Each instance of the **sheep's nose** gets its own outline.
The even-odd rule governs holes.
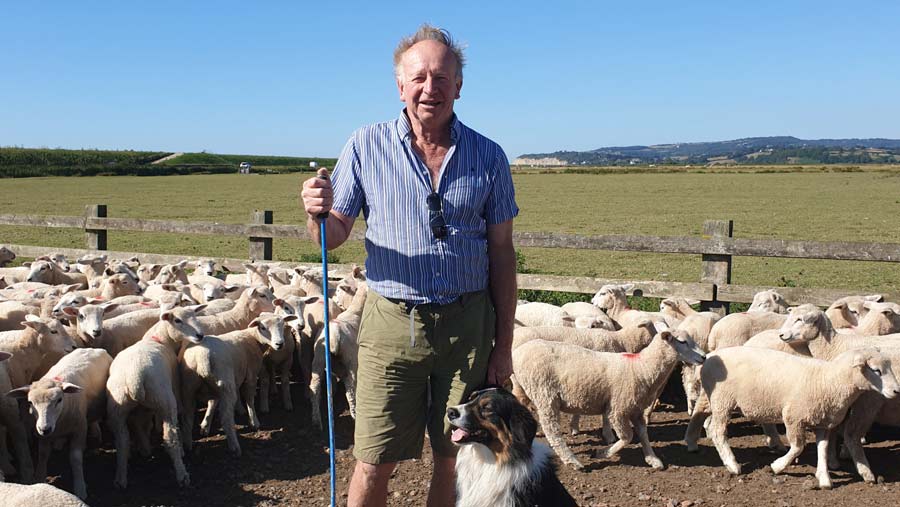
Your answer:
[[[94,338],[98,338],[101,336],[102,332],[102,330],[93,330],[91,333],[91,334]]]
[[[204,336],[202,333],[196,333],[195,335],[198,341],[202,341],[202,340]]]
[[[44,425],[45,426],[40,426],[36,427],[37,432],[41,435],[44,436],[50,434],[53,430],[54,429],[50,426]]]
[[[459,418],[460,416],[458,409],[454,407],[448,407],[447,410],[447,416],[450,421],[453,421]]]
[[[783,341],[788,341],[789,338],[790,337],[783,332],[780,332],[778,336]]]

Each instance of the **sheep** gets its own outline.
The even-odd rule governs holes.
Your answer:
[[[289,326],[294,342],[294,348],[302,382],[308,385],[311,375],[314,342],[305,334],[305,325],[304,317],[306,304],[313,304],[322,299],[321,296],[308,296],[304,297],[292,296],[288,296],[278,308],[276,312],[287,315],[292,314],[299,316],[297,320],[290,321]],[[282,386],[286,386],[283,376],[282,381]]]
[[[98,256],[94,255],[85,255],[76,260],[76,266],[80,268],[87,278],[89,287],[94,288],[98,287],[107,267],[107,255],[103,254]]]
[[[355,420],[356,412],[355,387],[358,362],[358,334],[368,289],[365,281],[359,281],[352,303],[347,310],[331,320],[328,325],[330,351],[326,351],[324,339],[325,329],[323,328],[316,340],[309,384],[309,393],[312,410],[312,422],[320,428],[324,430],[321,414],[321,385],[325,372],[325,354],[330,353],[336,356],[337,361],[332,362],[333,372],[344,384],[346,397],[351,415]]]
[[[647,312],[631,309],[628,305],[626,293],[634,288],[634,284],[625,284],[619,285],[609,284],[601,287],[599,291],[592,298],[592,304],[605,311],[608,316],[620,327],[632,325],[640,319],[649,317],[656,322],[662,322],[672,329],[677,327],[679,320],[674,318],[667,314],[659,312]]]
[[[177,307],[161,312],[158,323],[147,332],[139,342],[121,352],[112,362],[107,383],[107,410],[108,424],[114,435],[116,448],[116,465],[115,486],[123,489],[127,487],[127,466],[129,455],[129,433],[127,425],[128,417],[135,409],[142,407],[162,421],[164,445],[173,463],[177,483],[181,486],[189,485],[190,479],[182,461],[182,447],[179,431],[178,411],[179,405],[175,389],[178,384],[178,367],[177,354],[184,341],[199,343],[203,338],[195,313],[200,307]],[[139,433],[138,437],[143,447],[149,447],[145,435]]]
[[[74,349],[74,342],[70,339],[66,340],[67,335],[60,338],[59,334],[64,326],[53,319],[44,320],[34,316],[26,316],[26,320],[21,323],[24,329],[7,333],[0,340],[0,351],[11,353],[13,357],[9,362],[8,367],[11,383],[14,388],[21,387],[32,382],[36,372],[40,369],[46,355],[61,357]]]
[[[246,273],[242,274],[238,273],[226,275],[225,282],[229,284],[240,284],[252,286],[259,285],[268,287],[270,282],[267,274],[269,270],[269,266],[265,264],[257,264],[245,263],[241,265],[245,268]]]
[[[7,433],[10,436],[17,461],[19,479],[27,483],[32,481],[34,473],[25,425],[20,415],[18,404],[14,399],[4,396],[0,396],[0,429],[5,429],[0,436],[3,440],[2,445],[3,453],[0,453],[0,477],[4,474],[11,474],[13,470],[7,455],[5,441]],[[0,351],[0,393],[6,393],[14,389],[10,378],[8,361],[12,356],[9,352]]]
[[[211,277],[215,277],[217,272],[216,267],[216,261],[212,259],[198,259],[195,264],[195,269],[192,275],[205,275]]]
[[[746,312],[769,312],[781,314],[787,313],[788,305],[783,296],[771,288],[755,294],[752,303]]]
[[[13,506],[71,507],[89,507],[75,496],[69,493],[48,484],[23,485],[19,484],[0,482],[0,496],[3,500],[4,505]]]
[[[608,316],[598,317],[600,316],[583,316],[575,317],[574,327],[580,329],[603,329],[611,331],[616,331],[616,326]]]
[[[738,313],[726,315],[714,324],[709,334],[708,342],[710,351],[742,345],[753,336],[765,330],[778,328],[787,320],[787,315],[770,312],[754,312],[750,313]]]
[[[189,285],[190,283],[185,269],[188,263],[185,259],[175,264],[170,264],[163,266],[157,276],[153,279],[152,284],[172,284],[178,282],[180,282],[185,285]]]
[[[105,388],[112,359],[105,351],[97,349],[79,349],[65,356],[49,370],[45,376],[30,385],[9,391],[9,396],[29,401],[31,413],[36,417],[35,428],[38,435],[38,458],[36,474],[40,480],[44,480],[47,472],[47,462],[51,449],[52,440],[68,441],[70,465],[72,469],[74,493],[83,500],[88,496],[83,474],[82,461],[89,425],[102,419],[106,405]]]
[[[863,306],[866,301],[877,302],[881,302],[883,299],[882,295],[868,295],[864,296],[850,296],[838,299],[831,304],[826,311],[826,313],[835,329],[854,328],[858,323],[859,319],[864,315],[867,310]]]
[[[36,316],[40,314],[40,308],[20,301],[4,301],[0,303],[0,331],[12,331],[21,329],[21,323],[27,315],[32,315]]]
[[[571,344],[535,340],[513,350],[513,368],[517,379],[525,393],[534,403],[541,426],[548,441],[562,461],[576,469],[583,469],[582,465],[567,446],[560,433],[559,411],[580,414],[606,414],[620,440],[610,447],[600,451],[599,455],[608,458],[616,454],[633,439],[632,425],[640,438],[645,461],[655,469],[661,469],[665,466],[654,453],[647,436],[644,412],[652,403],[679,360],[701,364],[705,358],[689,337],[666,331],[655,336],[650,345],[638,354],[601,352],[591,351]]]
[[[45,260],[37,260],[31,264],[29,273],[26,279],[27,282],[39,282],[46,283],[50,285],[66,285],[79,284],[81,288],[86,289],[88,285],[86,275],[79,273],[67,273],[57,264],[44,257]]]
[[[190,450],[192,446],[193,421],[196,410],[196,396],[201,387],[205,387],[211,397],[201,425],[201,434],[205,436],[209,434],[214,413],[218,407],[229,451],[240,457],[241,451],[234,425],[234,412],[239,392],[246,405],[251,428],[259,429],[259,422],[255,408],[255,399],[258,375],[262,366],[263,352],[259,346],[277,350],[285,344],[284,329],[285,321],[296,320],[297,315],[281,316],[264,312],[250,323],[247,329],[233,331],[219,336],[205,336],[202,342],[185,347],[182,354],[181,368],[183,413],[182,422],[182,432],[185,449]]]
[[[108,320],[104,320],[104,314],[118,306],[110,302],[101,305],[89,304],[76,310],[66,307],[63,312],[76,318],[76,329],[78,336],[90,347],[105,349],[114,358],[123,350],[141,340],[145,333],[159,321],[160,310],[155,308],[131,312]]]
[[[574,327],[574,318],[559,307],[551,304],[539,302],[535,302],[516,306],[515,325],[528,327],[545,326]]]
[[[581,316],[594,316],[599,318],[602,320],[612,322],[603,310],[588,302],[572,302],[564,304],[561,308],[575,319]]]
[[[874,483],[876,478],[871,469],[861,444],[863,439],[873,423],[890,426],[900,426],[900,398],[887,399],[879,393],[873,392],[865,392],[853,403],[843,424],[842,433],[845,445],[852,459],[859,474],[865,482]],[[891,362],[891,371],[895,377],[900,376],[900,347],[881,347],[880,352]]]
[[[690,300],[680,297],[673,297],[661,300],[660,305],[660,313],[667,315],[671,318],[681,321],[692,315],[701,315],[713,320],[714,323],[722,317],[719,313],[709,311],[699,312],[693,309],[691,305],[699,304],[698,300]]]
[[[108,300],[127,295],[137,295],[141,294],[143,290],[135,279],[129,275],[120,273],[98,280],[99,286],[79,291],[77,292],[86,297],[102,298]]]
[[[218,314],[198,317],[198,322],[203,333],[209,335],[218,335],[236,330],[245,329],[252,320],[264,312],[274,312],[276,304],[280,304],[281,300],[275,299],[270,288],[257,286],[245,290],[232,309]]]
[[[0,267],[0,277],[3,277],[5,282],[8,285],[12,285],[16,283],[24,282],[28,276],[30,271],[29,267],[23,265],[18,267]]]
[[[815,429],[818,454],[816,476],[820,489],[831,489],[831,482],[827,465],[828,441],[831,430],[841,422],[851,404],[866,390],[877,391],[890,399],[900,394],[900,386],[890,369],[890,362],[874,348],[849,351],[830,361],[794,356],[773,350],[751,347],[731,347],[710,353],[701,371],[701,378],[705,396],[701,398],[689,424],[685,437],[689,450],[694,451],[701,424],[706,415],[710,417],[707,431],[727,469],[734,475],[741,474],[741,467],[736,461],[726,438],[728,420],[732,411],[738,407],[746,418],[765,423],[785,423],[790,450],[771,464],[772,471],[779,475],[800,453],[805,443],[805,430]],[[783,381],[771,382],[772,372],[779,372]]]
[[[0,268],[4,267],[13,260],[17,257],[15,253],[5,246],[0,246]]]
[[[263,365],[259,373],[260,399],[260,412],[269,413],[269,398],[271,393],[275,388],[276,374],[279,378],[282,400],[282,404],[285,410],[289,411],[293,410],[290,388],[290,374],[297,348],[297,340],[304,325],[301,318],[303,302],[299,297],[289,296],[290,302],[284,299],[276,308],[276,315],[295,317],[284,320],[283,339],[284,346],[279,347],[267,348],[263,355]]]
[[[886,335],[900,332],[900,305],[888,302],[883,303],[866,301],[862,305],[867,311],[863,317],[859,321],[857,326],[852,332],[857,335],[870,336]]]
[[[689,335],[703,352],[710,352],[709,336],[713,327],[721,318],[719,314],[712,312],[697,312],[686,315],[676,329]],[[699,374],[698,370],[694,365],[684,364],[681,369],[682,383],[687,402],[687,410],[688,414],[692,413],[694,405],[701,392]]]
[[[518,328],[514,330],[513,350],[524,344],[534,340],[569,343],[591,350],[603,352],[621,352],[636,353],[643,349],[651,342],[657,331],[651,319],[641,319],[635,326],[624,328],[618,331],[600,330],[576,330],[551,326]],[[511,378],[513,394],[523,402],[527,402],[527,397],[513,374]],[[604,439],[611,444],[615,440],[610,426],[604,414],[603,429]],[[579,432],[580,416],[576,413],[571,419],[570,432],[574,435]]]
[[[232,284],[206,282],[204,283],[192,283],[189,287],[193,299],[200,302],[207,303],[211,301],[228,297],[233,293],[237,296],[231,299],[237,299],[242,291],[248,287],[245,286]],[[283,297],[277,295],[276,293],[276,297]]]
[[[555,326],[521,327],[515,329],[512,347],[513,350],[530,341],[539,339],[549,341],[571,343],[592,350],[610,352],[638,352],[651,342],[656,332],[655,326],[652,320],[646,318],[638,321],[636,325],[627,327],[617,331],[611,331],[604,329],[589,329],[563,328]]]
[[[161,264],[143,264],[137,268],[136,273],[138,277],[139,282],[143,282],[144,284],[148,284],[154,280],[159,274],[164,265]]]
[[[143,292],[143,296],[159,301],[166,299],[183,299],[185,298],[193,304],[199,303],[193,296],[190,286],[177,283],[165,283],[163,284],[150,284]]]

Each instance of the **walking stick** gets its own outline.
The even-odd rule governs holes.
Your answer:
[[[322,285],[324,308],[324,319],[325,325],[324,329],[325,349],[325,368],[328,414],[330,477],[330,507],[336,507],[336,474],[334,428],[332,377],[330,338],[330,325],[328,296],[328,278],[326,230],[326,220],[329,215],[328,211],[317,215],[320,222],[320,229],[322,273]],[[325,180],[329,179],[327,175],[321,174],[316,177]]]

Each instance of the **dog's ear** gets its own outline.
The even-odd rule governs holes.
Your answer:
[[[531,445],[535,437],[537,429],[537,423],[531,412],[517,401],[512,401],[513,405],[510,421],[510,430],[513,436],[513,441],[518,444]]]

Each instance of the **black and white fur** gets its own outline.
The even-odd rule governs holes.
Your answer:
[[[546,444],[533,441],[538,426],[531,413],[508,392],[502,389],[487,389],[473,393],[466,404],[447,408],[449,422],[456,427],[451,438],[459,447],[456,464],[457,507],[568,507],[577,505],[558,479],[550,448]]]

